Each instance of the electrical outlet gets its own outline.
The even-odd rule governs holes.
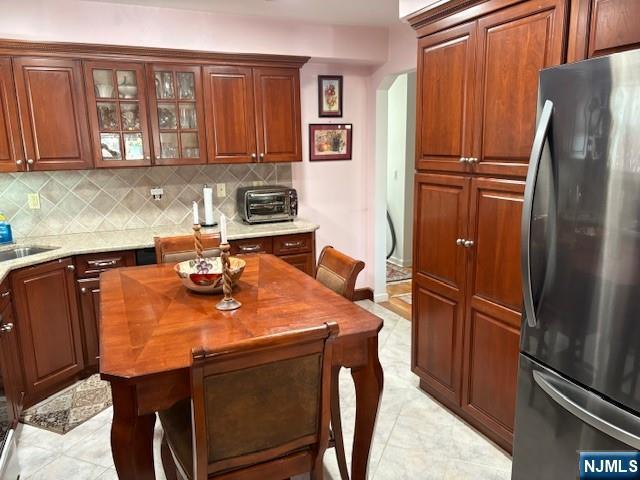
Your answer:
[[[160,200],[161,200],[162,197],[164,192],[162,187],[158,187],[154,188],[151,188],[150,191],[150,195],[151,193],[153,199],[157,201]]]
[[[31,209],[40,209],[40,201],[39,194],[36,192],[27,194],[28,206]]]
[[[225,183],[220,183],[216,184],[216,196],[219,197],[225,197],[226,195],[226,188]]]

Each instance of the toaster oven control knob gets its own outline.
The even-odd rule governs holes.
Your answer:
[[[290,192],[290,204],[291,214],[296,217],[298,209],[297,202],[297,196],[295,192]]]

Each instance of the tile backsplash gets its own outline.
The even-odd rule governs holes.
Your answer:
[[[198,201],[202,211],[202,188],[206,183],[214,187],[214,213],[216,221],[221,212],[231,218],[236,218],[235,194],[238,187],[255,183],[291,185],[291,164],[256,164],[249,165],[157,166],[153,167],[75,171],[0,173],[0,211],[7,216],[16,237],[51,235],[56,234],[122,230],[165,225],[189,224],[191,220],[191,206],[193,201]],[[30,209],[27,200],[28,193],[39,192],[41,209]],[[163,187],[164,194],[161,200],[153,200],[149,190],[154,187]],[[217,197],[215,184],[225,183],[225,197]]]

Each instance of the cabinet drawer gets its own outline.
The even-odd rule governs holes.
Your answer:
[[[257,253],[273,253],[273,242],[272,237],[264,237],[262,238],[257,238],[238,240],[234,240],[230,242],[231,246],[231,255]]]
[[[273,244],[274,255],[287,255],[292,254],[312,252],[312,234],[296,234],[292,235],[287,235],[274,237]]]
[[[118,252],[111,252],[92,254],[80,255],[75,257],[77,272],[77,277],[86,277],[97,276],[101,273],[110,269],[135,265],[135,255],[133,251],[122,251]]]
[[[303,254],[299,254],[280,256],[281,259],[305,273],[311,276],[315,275],[314,274],[314,261],[312,253],[307,253]]]
[[[11,300],[11,291],[9,281],[5,279],[6,280],[0,283],[0,311],[4,310],[5,307],[10,304]]]

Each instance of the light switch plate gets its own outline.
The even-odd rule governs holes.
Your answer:
[[[226,195],[226,190],[225,183],[220,183],[216,184],[216,196],[219,197],[225,197]]]
[[[27,194],[28,206],[31,209],[40,209],[40,201],[39,194],[36,192]]]
[[[164,192],[163,193],[163,188],[160,187],[150,188],[150,193],[153,199],[156,200],[161,200],[162,197]]]

